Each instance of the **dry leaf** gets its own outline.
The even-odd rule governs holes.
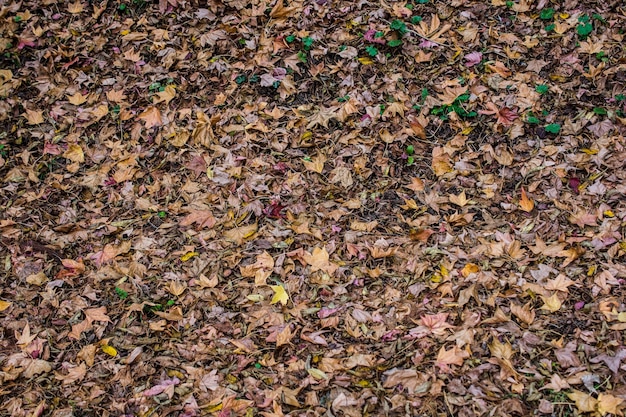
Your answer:
[[[525,191],[524,187],[521,187],[521,198],[519,202],[519,205],[522,210],[526,212],[531,212],[534,208],[534,201],[528,197]]]
[[[228,241],[232,242],[238,245],[242,245],[245,240],[253,236],[257,231],[258,225],[255,223],[250,225],[239,227],[234,228],[230,230],[224,231],[224,238]]]
[[[150,106],[143,112],[137,117],[145,122],[145,128],[148,129],[155,127],[161,126],[163,123],[161,113],[158,108],[154,107],[155,106]]]

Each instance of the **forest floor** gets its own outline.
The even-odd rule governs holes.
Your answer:
[[[0,9],[0,416],[412,416],[622,416],[625,405],[626,255],[626,7],[622,1],[322,0],[101,1],[6,0]]]

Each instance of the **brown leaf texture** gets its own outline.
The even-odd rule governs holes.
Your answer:
[[[94,415],[261,416],[330,415],[341,417],[397,415],[506,416],[624,415],[626,355],[626,173],[626,39],[623,2],[523,0],[352,1],[344,0],[185,1],[181,0],[7,0],[0,2],[0,352],[0,416]]]

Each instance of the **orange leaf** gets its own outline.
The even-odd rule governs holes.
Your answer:
[[[145,122],[145,127],[148,129],[155,126],[160,126],[163,124],[161,114],[158,108],[154,107],[155,106],[150,106],[142,113],[137,117]]]
[[[526,193],[524,188],[522,186],[521,191],[521,198],[519,202],[519,205],[522,210],[526,212],[531,212],[534,208],[534,201],[528,197]]]

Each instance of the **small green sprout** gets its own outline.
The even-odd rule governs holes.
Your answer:
[[[128,292],[118,287],[115,287],[115,291],[119,298],[123,300],[127,298],[128,296]]]
[[[545,130],[550,133],[557,134],[560,132],[561,126],[560,124],[554,123],[553,124],[549,124],[545,126]]]
[[[370,45],[365,48],[365,49],[369,56],[370,55],[371,57],[375,57],[378,53],[379,52],[377,48],[373,46]]]

